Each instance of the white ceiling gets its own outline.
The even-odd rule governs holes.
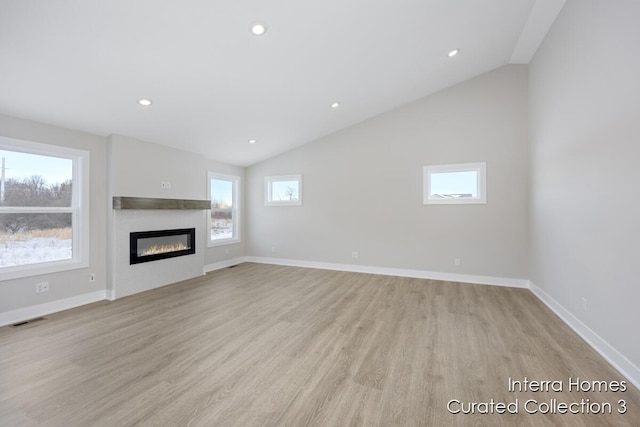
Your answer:
[[[508,63],[528,63],[565,0],[93,0],[0,0],[0,113],[104,135],[119,134],[199,153],[216,160],[247,166]],[[249,33],[249,25],[260,20],[269,26],[266,35],[257,38]],[[154,100],[153,107],[141,107],[135,102],[142,97]],[[450,59],[446,53],[460,47],[460,54]],[[341,101],[340,109],[329,108],[333,101]],[[255,137],[257,144],[246,143]]]

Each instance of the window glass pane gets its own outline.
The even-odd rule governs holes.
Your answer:
[[[296,175],[265,176],[265,206],[302,206],[302,175],[298,174]]]
[[[4,150],[0,150],[0,161],[4,161],[4,182],[0,184],[0,203],[4,206],[57,207],[70,207],[72,202],[72,181],[73,161],[70,159]]]
[[[233,238],[233,213],[231,210],[219,209],[211,209],[211,240],[225,239],[229,239]]]
[[[290,181],[273,181],[271,184],[271,199],[274,201],[295,201],[299,200],[299,181],[295,180]]]
[[[234,229],[233,208],[233,181],[220,179],[211,179],[211,240],[230,239],[234,237],[233,233]]]
[[[213,179],[211,181],[211,197],[212,209],[218,208],[225,209],[229,209],[233,207],[233,182],[229,180]]]
[[[476,171],[464,171],[462,172],[432,172],[430,177],[431,181],[431,196],[437,198],[465,198],[478,197],[477,183],[478,177]]]
[[[0,267],[6,267],[72,259],[72,213],[14,213],[6,214],[2,213],[0,217]]]

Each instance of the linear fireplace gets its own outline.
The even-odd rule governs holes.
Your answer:
[[[196,250],[195,239],[195,228],[187,229],[161,230],[154,231],[136,232],[130,232],[130,264],[135,264],[194,254]]]

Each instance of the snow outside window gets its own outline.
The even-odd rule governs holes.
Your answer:
[[[88,266],[89,248],[89,152],[4,137],[0,138],[0,280],[4,280],[80,268]]]
[[[239,217],[239,188],[240,178],[236,176],[227,175],[209,172],[208,176],[209,196],[211,203],[211,208],[209,218],[209,246],[216,246],[240,242]]]

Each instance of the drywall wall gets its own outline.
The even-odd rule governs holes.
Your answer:
[[[640,57],[638,53],[640,3],[635,1],[568,0],[530,65],[530,116],[532,177],[531,182],[531,281],[609,344],[640,371],[640,347],[636,327],[640,324],[638,264],[640,233],[640,200],[637,196],[637,186],[640,181],[640,144],[638,140],[640,133]],[[587,299],[587,311],[583,309],[582,297]]]
[[[62,272],[11,280],[0,280],[0,323],[22,319],[68,308],[104,298],[112,271],[107,265],[112,253],[107,250],[113,239],[113,213],[110,202],[112,195],[132,196],[207,199],[207,171],[211,171],[237,175],[244,179],[244,168],[227,165],[190,153],[123,137],[114,136],[107,138],[17,118],[0,115],[0,135],[25,140],[86,150],[90,152],[90,267]],[[244,240],[237,244],[205,249],[201,267],[215,265],[244,256]],[[35,294],[35,284],[44,281],[50,282],[50,292]],[[160,181],[171,181],[173,187],[169,190],[160,189]],[[89,276],[92,272],[96,277],[95,282],[89,282]]]
[[[214,161],[197,154],[113,134],[109,139],[110,195],[115,196],[125,196],[192,199],[207,199],[207,171],[240,176],[242,188],[244,181],[244,168]],[[207,248],[204,260],[205,266],[245,256],[243,229],[241,226],[241,241],[236,244]],[[160,182],[171,182],[171,188],[163,189]]]
[[[106,138],[21,119],[0,115],[0,134],[7,137],[85,150],[90,152],[90,252],[89,267],[73,270],[12,280],[0,280],[0,313],[12,312],[35,306],[50,304],[56,301],[73,299],[83,295],[91,294],[96,295],[105,289],[106,279],[106,251],[104,243],[107,239],[106,230],[106,213],[107,209],[106,198],[107,191],[106,184]],[[44,281],[50,282],[50,292],[35,294],[35,284]],[[96,282],[89,282],[89,276],[92,272],[96,274]],[[26,310],[20,313],[30,313]]]
[[[527,104],[527,70],[525,66],[505,66],[408,105],[247,168],[248,256],[302,260],[524,279],[528,278],[528,173]],[[423,165],[487,162],[488,200],[487,205],[422,205],[422,179]],[[303,174],[303,205],[299,207],[264,207],[264,179],[266,175]],[[454,258],[461,258],[461,266],[454,266]],[[352,258],[352,250],[360,253],[357,259]],[[342,108],[349,108],[346,101]]]

